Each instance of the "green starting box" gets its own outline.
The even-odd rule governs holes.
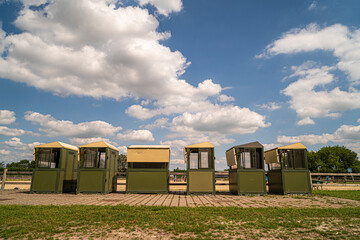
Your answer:
[[[308,164],[306,152],[306,147],[301,143],[298,143],[289,145],[276,148],[265,152],[265,160],[268,165],[268,184],[270,193],[283,194],[312,194],[311,182],[311,178],[310,173],[308,169]]]
[[[34,147],[34,161],[36,162],[36,166],[33,171],[30,192],[33,193],[60,193],[75,192],[77,183],[78,157],[78,148],[68,144],[56,141],[51,143],[40,145]]]
[[[209,142],[200,143],[187,146],[184,148],[184,152],[185,162],[187,166],[187,193],[211,193],[215,194],[215,178],[214,145]]]
[[[227,164],[229,167],[229,189],[231,193],[239,195],[254,194],[266,195],[266,180],[264,166],[264,152],[263,145],[256,141],[251,143],[235,146],[226,151]]]
[[[169,172],[170,150],[170,146],[166,145],[133,145],[128,147],[127,152],[127,162],[128,166],[127,170],[126,189],[127,193],[169,193]]]
[[[99,141],[94,143],[86,144],[79,147],[80,151],[80,168],[79,168],[77,193],[99,193],[106,194],[110,192],[116,192],[117,186],[117,166],[119,154],[119,150],[115,147],[103,141]]]

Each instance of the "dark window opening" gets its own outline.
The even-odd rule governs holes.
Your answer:
[[[285,150],[281,152],[281,158],[284,163],[285,170],[286,169],[305,169],[305,155],[304,150],[298,149],[294,149],[296,150]]]
[[[262,153],[261,149],[241,149],[237,157],[239,160],[239,168],[244,169],[262,169],[263,164],[262,157]]]
[[[60,149],[56,149],[47,148],[49,149],[43,148],[45,149],[38,149],[38,167],[41,168],[59,168],[60,153]]]
[[[128,164],[128,168],[141,169],[167,169],[167,164],[169,163],[163,162],[129,162]]]
[[[100,149],[94,148],[85,148],[83,151],[83,167],[86,168],[105,168],[106,158],[106,152],[105,148],[98,148]]]

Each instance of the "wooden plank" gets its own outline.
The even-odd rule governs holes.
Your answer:
[[[161,204],[164,206],[170,206],[171,203],[173,198],[174,198],[174,194],[169,194],[165,195],[167,196],[163,203]]]
[[[185,195],[179,195],[179,207],[186,207],[187,206],[186,197]]]
[[[185,196],[186,198],[187,205],[188,207],[192,207],[196,206],[194,201],[191,195],[187,195]]]
[[[170,205],[171,206],[179,206],[179,199],[180,195],[176,194],[174,194],[174,196]]]

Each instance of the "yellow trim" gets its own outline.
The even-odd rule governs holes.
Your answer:
[[[114,146],[110,144],[103,141],[98,141],[100,142],[96,142],[83,145],[79,146],[81,148],[86,148],[86,147],[90,148],[94,147],[92,148],[107,148],[107,147],[112,149],[116,151],[119,151],[119,149],[118,149]]]
[[[207,141],[205,142],[204,142],[196,144],[185,146],[185,148],[214,148],[214,145],[212,144],[208,141]]]
[[[161,148],[158,146],[153,147],[149,146],[145,147],[138,147],[132,146],[127,148],[127,162],[169,162],[170,160],[170,147],[162,146]]]
[[[45,144],[35,146],[34,148],[64,148],[73,150],[78,151],[78,148],[75,146],[61,142],[57,141],[53,142]]]
[[[301,143],[297,143],[293,144],[280,147],[277,148],[279,149],[306,149],[306,146]]]

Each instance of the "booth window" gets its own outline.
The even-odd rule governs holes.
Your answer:
[[[198,166],[198,158],[199,154],[198,151],[192,151],[194,152],[190,152],[190,158],[189,156],[190,165],[190,169],[196,169],[200,168]]]
[[[128,165],[129,168],[142,169],[167,169],[167,163],[165,162],[129,162]]]
[[[38,167],[41,168],[58,168],[59,166],[60,153],[60,149],[54,149],[48,148],[50,149],[39,149],[38,152]]]
[[[192,151],[191,150],[189,159],[190,163],[190,169],[206,169],[210,168],[209,163],[210,154],[210,150],[208,149],[201,149],[198,151],[199,150]]]
[[[243,169],[260,169],[262,168],[261,157],[261,153],[259,153],[253,149],[247,149],[240,152],[239,157],[239,167]]]
[[[106,157],[106,153],[105,149],[98,149],[86,148],[84,149],[83,162],[83,167],[86,168],[105,168]]]
[[[285,168],[288,169],[305,169],[305,161],[304,150],[300,150],[294,149],[296,150],[284,150],[282,153],[282,159],[285,165]]]

